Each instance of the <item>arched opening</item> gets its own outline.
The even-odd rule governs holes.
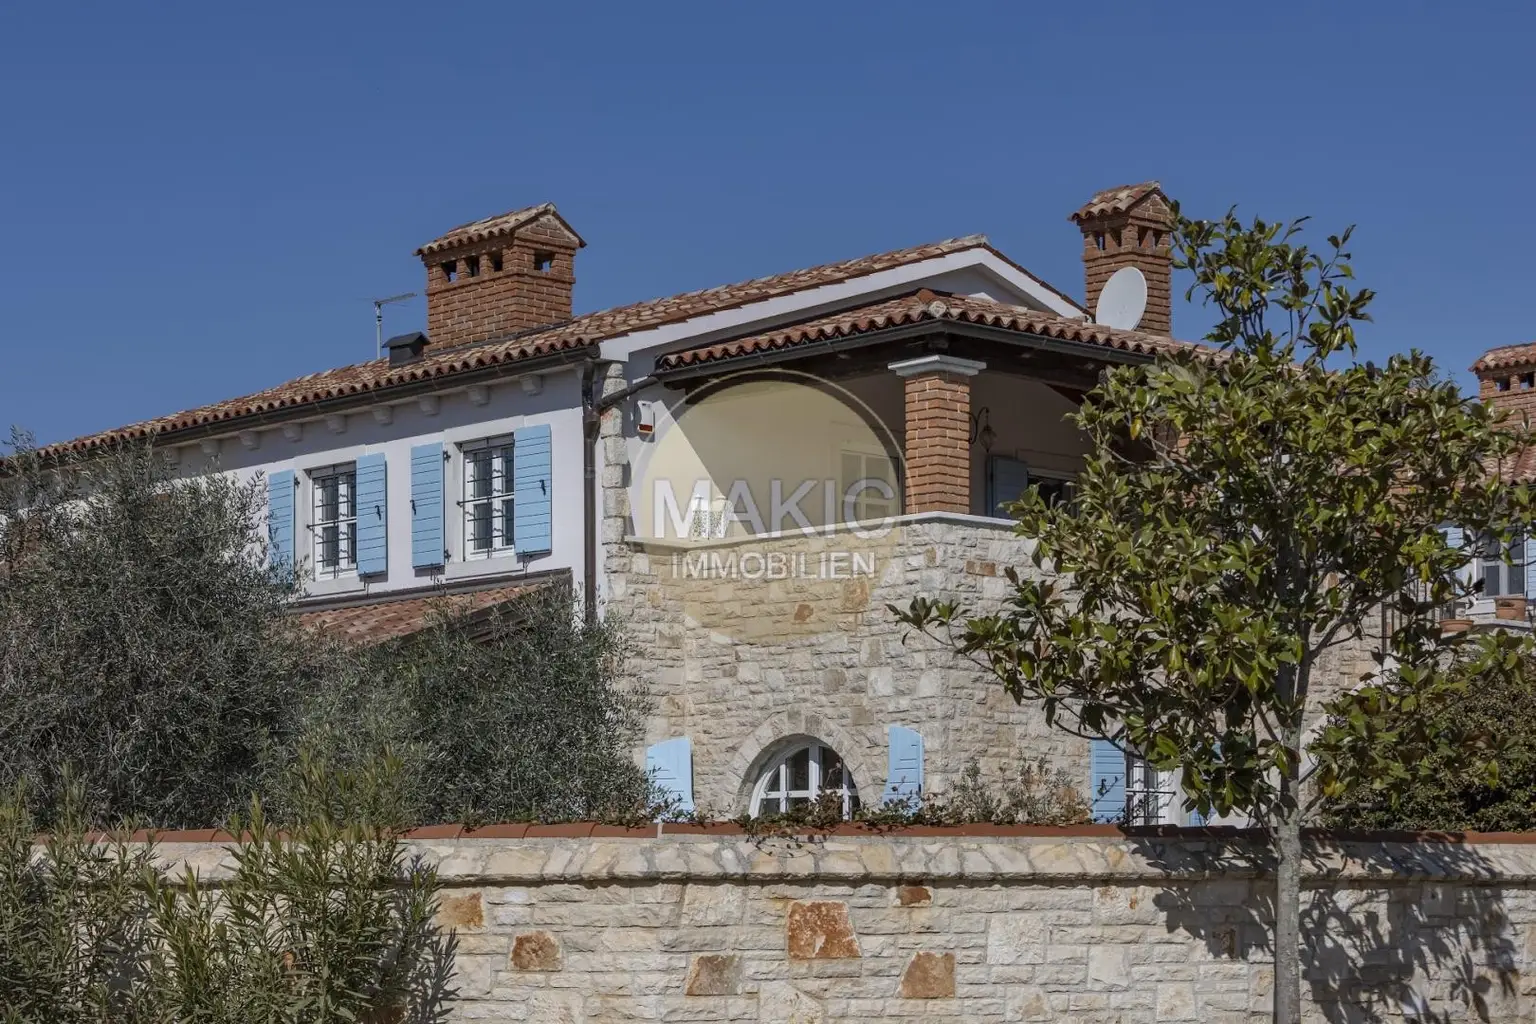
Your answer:
[[[850,818],[860,805],[857,789],[852,775],[842,757],[832,748],[817,740],[800,740],[770,758],[759,774],[752,792],[750,812],[753,816],[786,812],[794,808],[806,806],[830,794],[835,795],[841,803],[843,818]]]

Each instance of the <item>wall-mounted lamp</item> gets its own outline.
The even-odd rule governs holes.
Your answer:
[[[983,406],[970,416],[970,432],[969,445],[974,446],[980,441],[984,451],[990,451],[996,436],[990,422],[990,408]]]
[[[635,419],[637,436],[643,440],[650,439],[654,434],[656,426],[656,414],[655,403],[651,401],[638,401],[636,405],[636,412]]]

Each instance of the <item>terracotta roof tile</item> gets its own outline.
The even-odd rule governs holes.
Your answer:
[[[984,236],[976,235],[902,249],[590,313],[550,328],[433,353],[430,344],[423,360],[394,368],[384,359],[311,374],[263,391],[48,446],[47,452],[82,451],[106,445],[219,424],[251,416],[279,413],[316,402],[384,391],[395,386],[431,380],[562,351],[574,351],[623,334],[672,323],[809,288],[832,284],[960,251],[988,246]]]
[[[1123,213],[1149,194],[1161,191],[1160,182],[1154,180],[1132,185],[1123,185],[1097,192],[1085,205],[1069,216],[1071,220],[1078,221],[1091,216],[1099,216]]]
[[[434,593],[422,596],[386,597],[367,603],[349,604],[298,612],[297,619],[302,627],[326,633],[349,644],[367,646],[415,633],[431,624],[439,614],[469,614],[488,611],[551,584],[545,580],[532,583],[520,583],[455,594]]]
[[[509,234],[543,216],[552,214],[584,247],[585,243],[559,214],[553,203],[545,203],[481,219],[459,226],[417,249],[414,255],[423,256],[461,245],[474,243]]]
[[[914,293],[748,337],[671,353],[658,360],[658,369],[673,369],[727,360],[751,354],[784,349],[927,321],[981,324],[1036,336],[1100,346],[1126,352],[1146,354],[1203,347],[1153,334],[1113,329],[1079,320],[1058,317],[1022,307],[964,296],[940,295],[925,289]]]
[[[1497,347],[1486,351],[1470,368],[1473,373],[1536,364],[1536,342]]]
[[[395,386],[429,380],[582,347],[583,339],[552,331],[496,343],[448,348],[436,354],[430,352],[418,362],[392,368],[387,358],[307,375],[260,392],[48,446],[44,453],[85,450],[119,442],[140,440],[185,429],[204,427],[257,415],[276,413],[317,402],[380,391]]]

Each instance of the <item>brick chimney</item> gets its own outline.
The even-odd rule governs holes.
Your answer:
[[[575,251],[586,244],[549,203],[464,224],[416,250],[427,271],[427,332],[432,350],[489,340],[571,319]]]
[[[1159,182],[1153,181],[1102,190],[1069,217],[1082,230],[1087,309],[1096,312],[1099,295],[1107,279],[1121,267],[1134,266],[1146,277],[1147,306],[1137,329],[1151,333],[1171,336],[1172,291],[1171,212]]]
[[[1506,410],[1519,417],[1521,413],[1529,413],[1536,422],[1536,342],[1495,348],[1487,351],[1470,368],[1478,376],[1480,401],[1501,410]]]

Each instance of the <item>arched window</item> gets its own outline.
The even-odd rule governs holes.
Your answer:
[[[860,805],[853,778],[840,756],[829,747],[814,741],[790,749],[770,762],[759,777],[752,795],[751,812],[754,816],[779,812],[806,805],[829,793],[836,794],[841,798],[843,816],[848,819]]]

